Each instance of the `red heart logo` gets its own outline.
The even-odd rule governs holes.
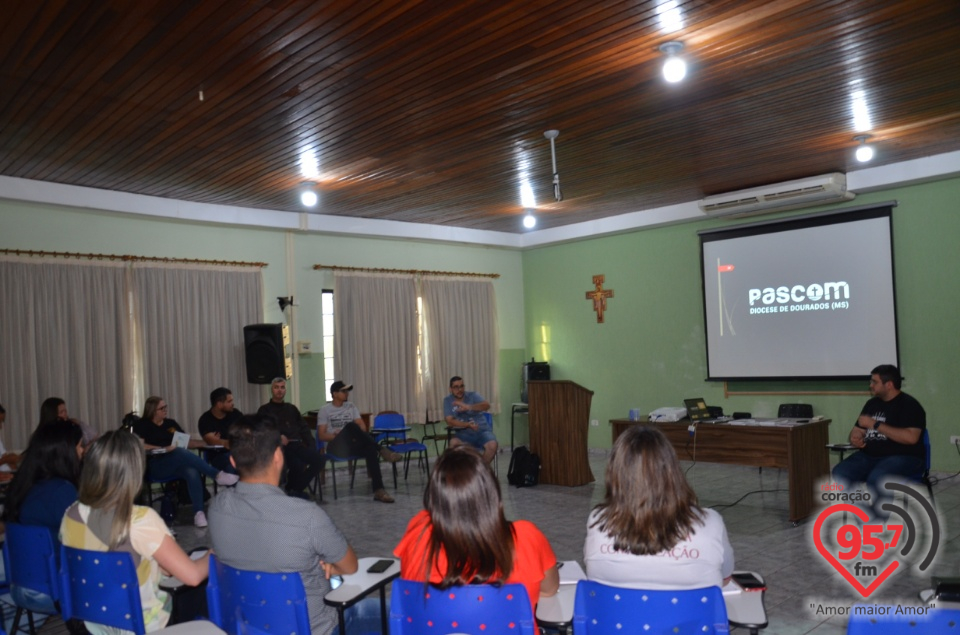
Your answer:
[[[834,555],[829,552],[822,542],[821,529],[823,524],[827,517],[836,512],[849,512],[857,516],[863,522],[869,521],[869,517],[864,511],[857,507],[849,504],[839,504],[826,508],[818,517],[814,526],[814,541],[817,549],[824,558],[865,598],[878,588],[900,564],[898,560],[893,560],[888,565],[869,586],[865,587],[843,565]]]

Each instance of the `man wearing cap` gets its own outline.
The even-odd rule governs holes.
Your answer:
[[[287,468],[286,481],[286,489],[288,494],[302,498],[309,498],[305,491],[311,482],[323,468],[323,457],[315,448],[315,443],[309,425],[304,421],[298,407],[284,402],[286,391],[286,378],[278,377],[271,381],[271,401],[261,406],[257,415],[269,417],[280,430],[285,464]]]
[[[447,425],[455,429],[455,435],[450,442],[451,447],[465,444],[474,448],[483,455],[484,462],[490,466],[496,454],[498,444],[485,415],[491,405],[481,396],[475,392],[465,390],[464,380],[457,375],[450,379],[450,394],[444,400],[444,414]]]
[[[337,379],[330,387],[332,401],[321,408],[317,416],[318,426],[317,438],[327,443],[327,452],[339,456],[360,456],[364,458],[374,491],[374,499],[381,502],[393,504],[394,500],[385,490],[378,459],[380,455],[388,462],[395,463],[401,459],[402,455],[378,445],[372,437],[356,406],[347,400],[353,386]]]

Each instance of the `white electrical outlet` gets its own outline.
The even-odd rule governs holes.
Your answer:
[[[950,436],[950,443],[955,445],[960,444],[960,435],[954,435]]]
[[[593,427],[598,427],[599,425],[599,420],[595,419],[593,419],[590,421],[590,425]]]

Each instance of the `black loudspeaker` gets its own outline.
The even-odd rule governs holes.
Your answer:
[[[548,362],[534,362],[532,361],[524,365],[525,369],[525,380],[529,381],[532,380],[536,381],[541,380],[550,380],[550,367]]]
[[[530,363],[523,363],[522,372],[522,379],[521,402],[528,403],[528,397],[527,382],[531,380],[537,381],[541,380],[545,381],[550,380],[550,367],[548,362],[535,362],[532,358]]]
[[[285,359],[282,328],[282,324],[260,324],[248,325],[244,327],[245,362],[248,382],[255,384],[270,384],[275,377],[285,377]]]

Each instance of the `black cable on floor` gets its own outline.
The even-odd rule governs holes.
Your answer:
[[[778,489],[756,490],[746,493],[733,503],[709,506],[710,509],[727,508],[732,507],[736,505],[747,497],[753,494],[762,493],[785,492],[790,491],[786,488],[782,488]]]

